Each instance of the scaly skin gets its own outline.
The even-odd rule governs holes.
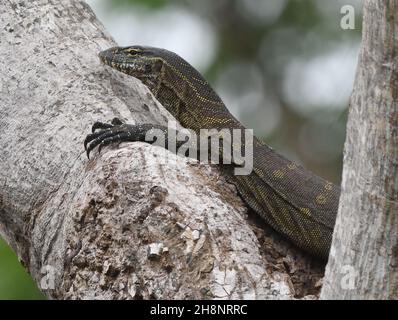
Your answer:
[[[222,171],[237,188],[244,201],[272,227],[302,249],[323,259],[328,258],[337,211],[340,191],[338,187],[278,154],[254,137],[253,148],[253,172],[245,176],[234,176],[233,165],[219,165]],[[202,129],[244,129],[243,125],[231,115],[220,98],[198,71],[176,54],[163,49],[136,46],[122,48],[117,47],[101,52],[99,56],[103,63],[117,70],[140,79],[150,90],[158,100],[184,127],[192,129],[197,133]],[[135,125],[122,124],[117,118],[112,124],[97,123],[93,125],[93,133],[86,138],[85,145],[88,155],[94,147],[122,141],[144,141],[146,131],[154,127],[166,132],[166,128],[149,124]],[[103,130],[94,132],[97,128]]]

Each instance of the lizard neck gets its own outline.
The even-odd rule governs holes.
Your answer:
[[[159,102],[179,121],[181,125],[197,132],[201,129],[212,129],[235,128],[244,129],[243,125],[228,111],[222,100],[201,75],[196,70],[191,67],[188,70],[191,76],[187,77],[180,69],[165,61],[157,85],[154,89],[150,89]]]

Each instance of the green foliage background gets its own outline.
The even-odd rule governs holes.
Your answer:
[[[355,30],[344,31],[340,28],[341,6],[348,4],[358,4],[358,1],[292,0],[286,0],[282,12],[275,20],[264,22],[249,16],[240,8],[241,0],[203,0],[199,1],[195,0],[120,0],[104,1],[110,10],[131,10],[138,9],[156,13],[171,5],[189,11],[209,23],[216,34],[217,44],[216,54],[206,70],[201,70],[209,81],[214,85],[227,68],[241,62],[250,63],[256,70],[260,70],[265,92],[271,93],[277,101],[281,112],[280,125],[269,134],[261,137],[277,150],[300,161],[308,168],[338,184],[339,184],[342,164],[342,152],[345,133],[346,112],[344,107],[348,105],[348,99],[343,108],[331,109],[316,106],[311,113],[298,112],[294,102],[286,98],[283,86],[281,71],[286,64],[297,59],[310,59],[323,54],[342,44],[359,43],[361,28],[361,11],[356,11],[357,18]],[[0,238],[0,299],[43,299],[41,293],[19,263],[16,256]],[[255,129],[261,129],[261,123],[258,119],[261,108],[251,112],[242,110],[241,119],[247,126]],[[245,77],[229,79],[225,85],[232,91],[245,88]],[[308,136],[315,141],[306,145],[304,151],[297,138],[303,130],[315,133]],[[284,32],[293,30],[294,37],[283,38]],[[325,148],[332,151],[323,156],[324,161],[318,161]],[[261,46],[265,38],[269,40],[265,49]],[[328,5],[329,11],[322,10],[321,5]],[[263,108],[267,108],[267,101],[263,101]],[[324,119],[332,119],[326,126]],[[198,50],[207,50],[198,44]],[[312,36],[315,41],[310,41]]]
[[[4,241],[0,237],[0,299],[43,299],[41,292],[37,288],[33,281],[20,264],[15,254]]]

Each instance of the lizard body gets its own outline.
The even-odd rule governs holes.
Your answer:
[[[237,176],[233,174],[233,165],[220,165],[222,172],[237,188],[244,201],[273,228],[304,250],[323,259],[328,258],[338,206],[340,191],[338,187],[278,154],[254,136],[253,147],[253,171],[248,175]],[[199,129],[241,129],[245,128],[227,109],[221,99],[197,70],[176,54],[163,49],[137,46],[112,48],[99,53],[102,62],[120,71],[138,78],[145,84],[158,100],[180,123],[184,127],[199,133]],[[101,147],[110,143],[124,141],[144,141],[145,132],[151,128],[156,127],[165,131],[164,127],[147,124],[141,125],[126,125],[117,120],[112,124],[96,123],[93,127],[93,133],[87,136],[85,143],[88,155],[95,146]],[[103,129],[97,133],[94,129]]]

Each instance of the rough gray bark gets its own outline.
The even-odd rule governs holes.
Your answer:
[[[316,293],[322,269],[270,232],[261,231],[247,219],[244,206],[237,196],[235,189],[220,178],[217,169],[175,156],[160,148],[140,143],[123,144],[118,148],[107,148],[88,162],[81,144],[94,121],[108,121],[116,116],[129,122],[166,123],[170,116],[139,81],[101,65],[97,57],[98,51],[116,45],[86,4],[78,0],[62,1],[43,0],[29,1],[10,0],[0,2],[0,150],[0,233],[17,253],[21,261],[49,298],[70,299],[100,298],[105,299],[154,298],[160,299],[191,298],[288,298]]]
[[[366,0],[364,7],[363,40],[354,89],[351,99],[345,149],[342,188],[339,211],[335,228],[331,253],[327,267],[321,297],[325,299],[398,299],[398,120],[398,0]]]

